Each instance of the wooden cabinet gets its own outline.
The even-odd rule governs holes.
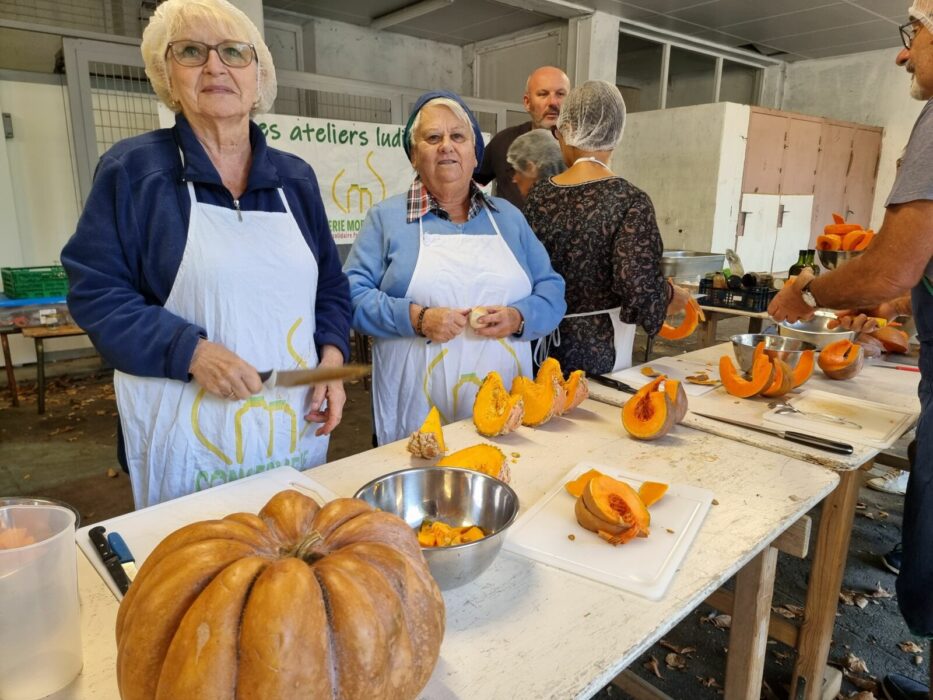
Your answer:
[[[752,107],[749,118],[740,210],[736,234],[736,250],[747,270],[785,271],[797,258],[798,249],[813,246],[824,225],[832,222],[832,213],[837,211],[853,222],[868,225],[873,200],[882,134],[882,128],[829,120],[824,118]]]

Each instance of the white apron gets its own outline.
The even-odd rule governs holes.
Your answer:
[[[633,347],[636,330],[636,324],[629,324],[622,322],[619,318],[621,307],[617,307],[613,309],[564,315],[563,319],[583,317],[587,316],[607,314],[613,326],[615,358],[612,372],[614,372],[631,367]],[[561,346],[559,327],[550,334],[541,338],[535,348],[534,355],[536,365],[540,366],[548,356],[551,348]]]
[[[224,346],[260,370],[317,366],[318,359],[314,341],[318,265],[290,210],[283,190],[278,190],[285,207],[285,213],[239,211],[197,202],[193,184],[188,183],[191,206],[186,246],[174,284],[163,308],[206,329],[209,339]],[[304,469],[325,462],[329,438],[313,436],[317,425],[304,421],[310,398],[309,387],[263,387],[262,392],[244,401],[215,398],[195,382],[134,376],[115,371],[114,382],[136,508],[141,508],[280,466]]]
[[[402,438],[419,427],[431,406],[437,407],[445,424],[471,415],[474,397],[488,371],[497,370],[508,388],[515,376],[531,373],[531,343],[513,338],[491,339],[476,335],[468,325],[461,334],[446,343],[434,343],[422,337],[380,338],[375,340],[373,355],[374,416],[377,439],[380,445]],[[532,294],[532,283],[501,235],[493,216],[484,208],[495,235],[433,234],[425,232],[419,219],[419,254],[406,295],[415,303],[423,306],[460,308],[494,305],[509,305]]]

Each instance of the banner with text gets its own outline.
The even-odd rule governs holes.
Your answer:
[[[297,155],[311,165],[317,177],[332,234],[337,244],[348,245],[353,243],[370,207],[391,196],[407,192],[415,175],[402,147],[403,126],[284,115],[267,114],[254,117],[271,147]],[[174,126],[174,114],[160,104],[159,114],[161,126],[168,127]]]

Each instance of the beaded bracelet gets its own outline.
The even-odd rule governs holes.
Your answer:
[[[415,328],[416,334],[423,337],[424,336],[423,329],[423,322],[426,311],[431,307],[423,306],[420,311],[417,320]]]

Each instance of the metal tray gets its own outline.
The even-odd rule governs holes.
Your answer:
[[[708,272],[722,271],[725,255],[721,254],[682,250],[665,250],[662,255],[661,264],[662,275],[679,280],[695,280]]]

